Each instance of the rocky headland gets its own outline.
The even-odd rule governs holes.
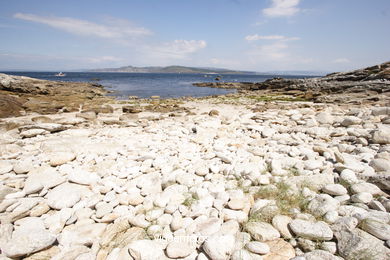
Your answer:
[[[185,259],[189,260],[258,259],[298,260],[325,259],[390,259],[390,105],[386,105],[389,88],[386,84],[381,93],[370,89],[381,100],[371,99],[369,95],[357,96],[351,91],[351,99],[360,102],[319,103],[283,94],[266,95],[258,90],[210,98],[171,100],[146,100],[110,101],[93,110],[82,104],[72,113],[60,108],[45,115],[25,109],[22,116],[3,118],[0,127],[0,259]],[[369,80],[388,83],[388,75]],[[346,97],[350,94],[347,89],[341,94]],[[346,78],[354,78],[346,72]]]
[[[292,79],[276,78],[257,83],[243,82],[224,82],[196,83],[193,85],[201,87],[213,87],[220,88],[237,89],[241,91],[255,91],[264,95],[286,95],[311,101],[323,103],[353,103],[357,104],[375,102],[382,104],[389,104],[390,100],[390,61],[382,64],[362,69],[349,72],[333,73],[324,77],[300,79]]]

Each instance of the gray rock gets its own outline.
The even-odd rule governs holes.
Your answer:
[[[205,253],[209,256],[210,259],[214,260],[218,260],[229,259],[231,254],[233,253],[235,244],[235,237],[232,235],[214,235],[208,238],[207,238],[203,245],[203,249]]]
[[[337,211],[337,210],[340,205],[339,201],[326,194],[319,194],[313,199],[309,202],[308,206],[308,210],[314,215],[319,217],[324,215],[325,214],[329,211]]]
[[[387,224],[379,221],[377,219],[369,218],[365,218],[361,223],[361,228],[365,231],[378,238],[382,240],[390,240],[390,225]]]
[[[280,233],[271,225],[265,222],[250,222],[245,225],[245,227],[246,231],[251,235],[254,240],[263,242],[279,238],[280,237]]]
[[[375,131],[372,136],[372,142],[376,144],[390,144],[390,130],[388,129],[380,129],[376,131]]]
[[[362,120],[359,118],[354,116],[350,116],[345,118],[344,119],[341,123],[342,126],[347,127],[353,125],[358,125],[362,123]]]
[[[322,250],[316,250],[306,253],[303,255],[305,260],[320,260],[318,259],[325,260],[341,260],[343,259],[330,253],[326,251]]]
[[[357,228],[352,229],[343,223],[341,222],[336,225],[332,226],[333,231],[337,241],[338,254],[346,259],[390,259],[390,250],[383,245],[383,241],[378,239],[364,231]]]
[[[25,125],[18,128],[20,129],[18,130],[23,131],[31,129],[41,129],[45,130],[49,132],[57,132],[65,130],[69,128],[70,126],[60,124],[52,123],[38,123],[40,124],[30,125]]]
[[[324,187],[323,187],[322,191],[330,195],[337,196],[339,196],[347,194],[348,192],[346,188],[340,184],[329,184]]]
[[[371,110],[372,115],[376,116],[383,115],[390,115],[390,107],[373,107]]]
[[[370,193],[373,195],[378,195],[382,193],[382,191],[375,185],[370,183],[362,182],[363,183],[359,183],[352,185],[350,189],[351,189],[352,193],[357,194],[357,193],[366,192]]]
[[[321,221],[317,222],[312,222],[304,220],[297,219],[292,221],[289,225],[291,229],[297,236],[309,239],[316,240],[331,240],[333,237],[333,233],[329,226],[329,225],[324,222]]]
[[[326,112],[321,112],[317,114],[315,118],[318,123],[323,124],[331,124],[329,125],[333,124],[334,120],[334,118],[330,113]]]
[[[374,168],[375,171],[380,172],[386,172],[390,171],[390,160],[379,158],[380,159],[375,159],[371,161],[369,165],[373,168]]]

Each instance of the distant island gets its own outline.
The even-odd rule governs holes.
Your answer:
[[[161,67],[157,66],[143,67],[126,66],[118,68],[109,68],[97,69],[89,70],[89,72],[114,72],[137,73],[200,73],[223,74],[256,74],[256,72],[248,71],[231,70],[227,69],[217,68],[207,68],[195,67],[175,66],[171,66]]]

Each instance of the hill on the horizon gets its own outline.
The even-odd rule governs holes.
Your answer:
[[[194,67],[178,66],[174,66],[160,67],[158,66],[142,67],[126,66],[118,68],[109,68],[97,69],[89,70],[89,72],[116,72],[137,73],[205,73],[228,74],[254,74],[257,72],[245,71],[233,70],[217,68],[206,68]]]

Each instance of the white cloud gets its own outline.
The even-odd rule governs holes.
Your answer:
[[[108,24],[99,24],[84,20],[66,17],[62,17],[50,16],[51,17],[40,16],[32,14],[16,13],[13,17],[19,19],[44,24],[54,28],[62,30],[73,34],[85,36],[91,36],[108,39],[127,40],[132,38],[141,36],[150,35],[151,31],[142,27],[138,27],[125,20],[111,19],[108,20]]]
[[[271,35],[263,36],[256,34],[252,35],[249,35],[244,38],[248,41],[266,40],[272,40],[287,41],[298,40],[301,38],[295,37],[288,37],[280,35]]]
[[[262,45],[258,46],[250,52],[250,55],[254,56],[263,60],[278,61],[279,61],[289,56],[288,52],[287,54],[288,45],[282,42],[275,42],[275,43],[267,45]]]
[[[266,8],[262,10],[263,14],[269,17],[275,17],[292,16],[296,14],[301,10],[298,6],[300,2],[300,0],[272,0],[272,4],[270,8]]]
[[[174,41],[162,44],[161,46],[153,47],[149,50],[155,55],[161,56],[159,57],[161,58],[174,59],[181,59],[185,58],[190,54],[194,53],[206,47],[207,45],[206,41],[202,40],[174,40]]]
[[[333,60],[333,63],[338,63],[339,64],[344,63],[348,63],[351,61],[349,59],[345,58],[340,58]]]

